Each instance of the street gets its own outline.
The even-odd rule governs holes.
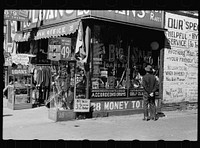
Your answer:
[[[19,140],[23,139],[28,140],[36,139],[43,140],[56,140],[60,139],[69,140],[82,140],[86,139],[91,140],[107,140],[111,139],[116,140],[170,140],[175,141],[184,140],[197,141],[197,110],[171,111],[162,112],[166,115],[160,118],[156,121],[142,121],[143,115],[141,114],[122,116],[113,116],[101,118],[94,118],[90,119],[69,121],[61,122],[55,122],[49,119],[48,118],[48,108],[44,107],[40,107],[36,108],[20,110],[12,110],[7,108],[4,101],[3,114],[3,139],[14,139]]]

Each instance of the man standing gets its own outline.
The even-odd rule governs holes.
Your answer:
[[[142,85],[144,90],[143,96],[144,106],[143,104],[144,114],[144,118],[143,120],[147,121],[151,119],[155,121],[156,119],[157,121],[156,114],[155,97],[155,92],[158,88],[158,83],[154,75],[153,74],[153,70],[151,65],[147,65],[145,69],[146,73],[143,77],[142,81]],[[150,105],[150,117],[149,119],[148,112],[148,105]]]

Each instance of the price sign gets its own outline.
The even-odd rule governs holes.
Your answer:
[[[69,38],[63,37],[61,38],[62,37],[58,38],[61,40],[61,60],[66,60],[70,58],[71,56],[71,39]]]
[[[89,112],[90,104],[90,100],[88,99],[74,99],[74,111],[77,112]]]

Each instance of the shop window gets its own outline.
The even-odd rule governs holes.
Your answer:
[[[117,25],[113,23],[105,23],[98,25],[94,25],[92,37],[93,42],[92,57],[92,68],[91,85],[92,89],[91,98],[122,97],[142,96],[142,86],[141,84],[142,76],[146,74],[144,69],[147,64],[151,64],[158,71],[159,61],[159,57],[161,46],[162,40],[161,33],[156,32],[149,29],[138,28],[130,26],[121,25]],[[153,42],[158,42],[159,46],[156,49],[152,49],[151,44]],[[153,38],[152,34],[157,35]]]

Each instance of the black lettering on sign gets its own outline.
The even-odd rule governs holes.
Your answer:
[[[179,30],[183,30],[183,20],[179,20],[172,18],[168,18],[168,25],[167,23],[168,27],[169,28],[178,29]]]

